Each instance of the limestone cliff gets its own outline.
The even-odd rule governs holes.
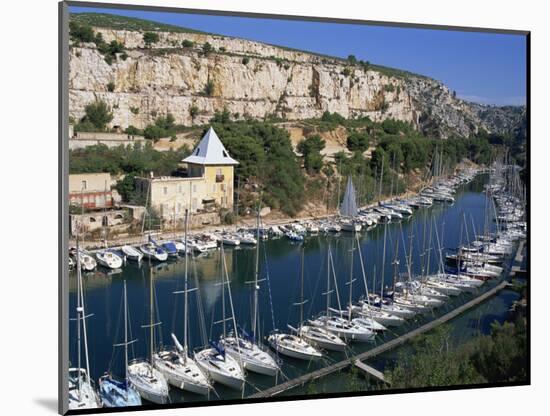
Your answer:
[[[492,116],[493,108],[470,104],[456,98],[443,83],[422,76],[370,66],[352,65],[341,59],[302,52],[242,39],[197,33],[158,32],[159,41],[147,47],[143,39],[143,32],[94,27],[107,43],[113,40],[123,43],[126,51],[109,65],[93,43],[71,44],[69,85],[70,115],[79,120],[84,114],[84,107],[97,98],[107,102],[113,110],[114,117],[111,126],[144,128],[162,114],[172,113],[179,125],[206,124],[216,111],[226,108],[236,117],[264,118],[270,116],[291,120],[318,118],[326,111],[336,112],[345,117],[369,116],[374,122],[392,118],[412,123],[417,128],[432,136],[445,138],[454,135],[469,136],[481,127],[489,131],[495,130],[495,119],[502,125],[512,128],[517,126],[502,113],[497,117]],[[202,48],[206,42],[212,45],[214,51],[205,55]],[[194,42],[192,47],[181,46],[184,40]]]

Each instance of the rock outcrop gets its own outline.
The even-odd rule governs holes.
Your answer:
[[[481,127],[489,131],[516,128],[519,118],[510,118],[508,113],[460,100],[442,83],[425,77],[351,64],[340,59],[302,52],[242,39],[195,33],[158,32],[160,40],[150,47],[144,44],[143,33],[139,31],[118,30],[95,27],[94,31],[101,34],[107,43],[113,40],[123,43],[126,51],[109,65],[94,43],[73,44],[70,49],[70,68],[69,83],[70,115],[76,120],[83,118],[85,105],[97,99],[105,100],[112,109],[114,117],[111,126],[144,128],[160,115],[171,113],[179,125],[205,124],[216,112],[225,108],[236,118],[250,117],[259,119],[274,117],[289,120],[300,120],[321,117],[324,111],[336,112],[347,118],[367,116],[376,121],[392,118],[411,123],[418,129],[434,137],[471,136]],[[213,46],[213,52],[205,54],[202,47],[206,42]],[[182,47],[184,40],[194,42],[192,47]]]

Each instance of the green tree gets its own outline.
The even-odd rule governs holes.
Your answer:
[[[227,123],[231,121],[231,114],[227,108],[225,106],[221,112],[216,111],[214,115],[209,122],[214,123]]]
[[[95,41],[95,38],[93,30],[90,26],[82,25],[74,21],[69,21],[69,35],[72,40],[76,42],[81,42],[90,43]]]
[[[190,40],[186,39],[182,41],[182,47],[185,48],[192,48],[194,46],[194,42]]]
[[[167,137],[167,132],[163,128],[156,125],[156,124],[154,125],[149,125],[144,129],[143,133],[145,138],[148,139],[156,141],[161,138],[166,137]]]
[[[326,142],[318,135],[313,135],[302,140],[298,143],[297,150],[303,155],[304,161],[304,167],[308,173],[319,173],[323,165],[323,158],[320,152],[324,149]]]
[[[98,100],[88,104],[85,107],[85,115],[81,121],[90,123],[98,130],[104,130],[107,124],[111,122],[113,118],[113,115],[109,106],[102,100]]]
[[[348,150],[354,152],[356,151],[363,152],[367,150],[369,146],[369,135],[365,132],[358,132],[354,131],[350,133],[347,139],[347,146]]]
[[[460,385],[484,382],[484,378],[478,374],[465,352],[454,349],[450,339],[451,328],[446,325],[435,328],[432,333],[420,337],[413,341],[412,352],[403,352],[399,355],[396,366],[386,374],[392,384],[392,388],[410,388]]]
[[[143,40],[146,46],[149,47],[153,44],[158,42],[159,40],[159,34],[155,32],[145,32],[143,36]]]
[[[355,55],[350,54],[350,56],[349,54],[347,60],[350,64],[355,65],[357,63],[357,59],[356,59]]]
[[[125,129],[125,133],[129,135],[140,135],[144,133],[139,129],[132,125],[130,125]]]
[[[205,42],[202,47],[202,51],[204,56],[208,56],[212,51],[213,53],[213,47],[209,42]]]
[[[136,197],[135,186],[135,173],[131,173],[124,176],[124,178],[118,181],[115,187],[117,191],[120,195],[123,201],[130,202],[135,202]]]

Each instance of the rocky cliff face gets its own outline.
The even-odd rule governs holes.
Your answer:
[[[84,114],[84,106],[96,99],[102,99],[112,107],[114,116],[111,126],[144,128],[162,114],[172,113],[179,125],[205,124],[216,112],[226,108],[236,117],[262,118],[272,116],[290,120],[318,118],[326,111],[336,112],[345,117],[369,116],[374,122],[390,118],[410,122],[419,129],[431,135],[444,138],[452,135],[469,136],[482,127],[491,132],[496,124],[509,127],[514,123],[503,112],[494,117],[492,108],[475,105],[456,99],[446,86],[428,78],[410,75],[393,75],[347,63],[341,60],[282,48],[246,40],[205,34],[159,32],[159,41],[150,47],[145,46],[142,32],[95,28],[107,43],[114,39],[125,45],[127,59],[120,56],[109,65],[94,44],[71,45],[70,54],[70,71],[69,82],[70,116],[79,120]],[[215,51],[205,55],[201,48],[208,41]],[[181,47],[184,40],[193,41],[195,46],[188,48]],[[192,117],[192,108],[196,108],[199,112]]]

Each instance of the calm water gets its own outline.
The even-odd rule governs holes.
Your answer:
[[[119,273],[111,274],[102,269],[84,276],[85,297],[87,313],[95,314],[87,321],[91,371],[95,380],[109,369],[116,374],[123,375],[123,349],[113,350],[112,345],[123,340],[122,308],[123,280],[127,282],[132,336],[138,339],[130,353],[130,358],[148,356],[149,331],[140,327],[149,322],[149,288],[152,275],[156,303],[155,310],[156,320],[163,322],[155,336],[157,344],[173,345],[170,335],[173,331],[181,340],[183,332],[183,296],[172,293],[183,288],[184,262],[181,258],[162,264],[140,264],[128,263]],[[373,285],[379,292],[383,274],[385,285],[391,284],[395,246],[399,240],[400,274],[406,271],[403,246],[409,252],[409,242],[412,229],[412,254],[414,271],[419,273],[421,269],[421,255],[424,237],[433,228],[432,245],[436,246],[435,228],[437,227],[443,248],[456,248],[461,240],[473,239],[473,226],[481,233],[484,226],[486,198],[482,192],[485,176],[479,176],[475,181],[459,189],[454,205],[436,204],[431,208],[418,209],[411,219],[389,224],[387,228],[386,263],[382,261],[384,234],[384,225],[360,234],[361,250],[365,264],[369,291]],[[260,258],[262,278],[268,279],[260,284],[260,320],[263,334],[267,335],[274,327],[285,331],[288,323],[296,327],[299,318],[299,308],[292,304],[299,302],[301,246],[283,238],[262,242]],[[210,339],[217,339],[222,332],[222,325],[213,323],[221,318],[220,250],[196,258],[189,262],[190,287],[198,286],[200,291],[189,294],[190,335],[192,348],[203,346]],[[343,233],[337,236],[310,237],[305,244],[304,269],[305,318],[324,310],[327,300],[322,294],[325,289],[327,272],[326,245],[331,244],[341,301],[344,306],[349,297],[350,254],[352,237]],[[254,279],[255,248],[238,247],[225,252],[237,322],[245,328],[250,328],[252,300],[250,286],[246,282]],[[508,292],[502,292],[499,296],[456,319],[454,323],[458,340],[488,326],[492,319],[499,318],[515,298]],[[376,343],[351,345],[354,352],[360,352],[422,324],[470,299],[472,295],[463,294],[449,302],[432,315],[420,318],[396,330],[392,330],[377,338]],[[286,377],[292,378],[306,371],[345,358],[345,353],[332,353],[322,362],[309,364],[284,357],[283,372]],[[275,379],[248,373],[245,396],[275,383]],[[364,281],[356,249],[354,256],[353,273],[356,280],[353,286],[353,301],[365,293]],[[172,401],[187,401],[204,400],[203,397],[171,389]],[[239,398],[242,394],[216,384],[216,390],[221,398]],[[70,357],[76,357],[75,324],[71,323]],[[439,261],[436,251],[432,250],[429,257],[431,270],[435,271]],[[75,275],[71,275],[71,312],[75,301]],[[334,388],[338,391],[340,383],[334,379]],[[331,303],[337,307],[337,298],[333,296]],[[497,283],[489,282],[482,291]],[[465,216],[468,232],[463,225]]]

